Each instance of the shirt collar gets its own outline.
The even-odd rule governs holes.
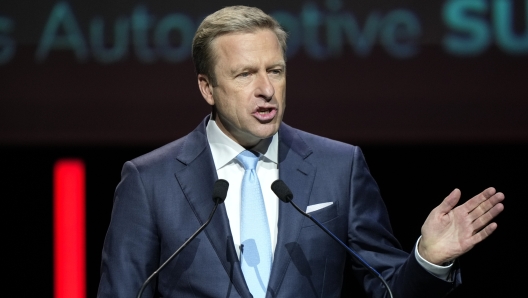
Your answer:
[[[206,131],[207,137],[212,154],[216,169],[219,170],[233,160],[240,153],[246,149],[231,139],[222,132],[214,120],[210,119],[207,124]],[[263,140],[254,147],[250,149],[261,153],[261,159],[278,164],[278,133],[276,133],[271,137]]]

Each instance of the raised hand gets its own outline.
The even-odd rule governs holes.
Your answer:
[[[434,264],[440,265],[450,261],[462,255],[474,247],[478,243],[485,239],[496,230],[497,224],[491,221],[500,213],[505,209],[501,202],[505,199],[503,192],[496,192],[495,188],[490,187],[472,198],[465,203],[455,208],[462,194],[459,189],[453,190],[443,201],[440,205],[433,209],[427,218],[421,229],[422,237],[418,246],[418,251],[423,258]]]

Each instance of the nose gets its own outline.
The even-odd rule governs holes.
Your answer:
[[[256,83],[255,96],[258,97],[264,98],[266,101],[270,101],[274,95],[275,91],[274,87],[267,73],[258,76]]]

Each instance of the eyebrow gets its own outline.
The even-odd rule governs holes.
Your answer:
[[[286,69],[286,63],[283,61],[279,61],[281,62],[278,62],[274,64],[273,64],[268,68],[280,67],[284,69]]]
[[[244,70],[253,70],[257,68],[255,67],[244,64],[238,64],[240,65],[236,65],[232,70],[231,68],[230,73],[233,75],[238,73]],[[280,67],[284,69],[286,69],[286,64],[284,61],[280,61],[273,64],[266,68],[267,69],[275,68],[276,67]]]
[[[235,75],[245,70],[253,70],[256,68],[248,65],[241,64],[239,65],[238,65],[229,71],[233,75]]]

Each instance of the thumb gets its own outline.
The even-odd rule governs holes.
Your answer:
[[[459,201],[461,196],[461,192],[460,190],[456,188],[447,196],[437,208],[439,212],[443,214],[447,214],[448,213],[456,206]]]

